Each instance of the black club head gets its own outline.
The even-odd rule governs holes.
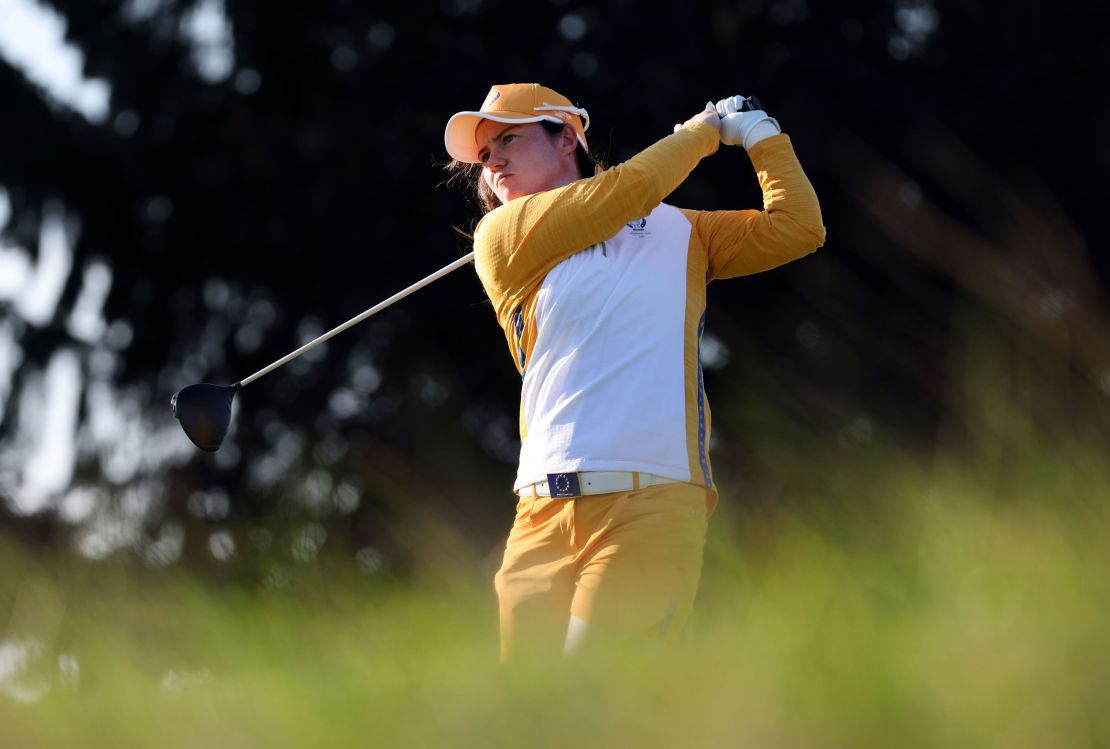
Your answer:
[[[183,429],[191,441],[201,449],[210,452],[218,450],[227,433],[231,417],[231,408],[233,397],[241,386],[239,384],[224,386],[203,383],[188,386],[177,392],[171,399],[171,406]]]

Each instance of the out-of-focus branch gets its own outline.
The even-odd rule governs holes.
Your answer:
[[[900,245],[1023,328],[1047,346],[1074,359],[1096,381],[1110,371],[1110,317],[1105,293],[1086,256],[1083,240],[1053,201],[1043,195],[1028,199],[1015,190],[952,137],[941,134],[928,141],[913,165],[934,183],[949,188],[948,198],[982,222],[974,227],[929,200],[910,174],[858,139],[846,138],[839,147],[847,187],[877,226]]]

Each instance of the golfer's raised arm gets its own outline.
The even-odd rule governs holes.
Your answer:
[[[709,261],[709,280],[729,278],[768,270],[813,252],[825,243],[825,231],[817,196],[796,157],[788,136],[780,134],[761,142],[748,151],[763,193],[764,210],[708,211],[682,209],[693,225],[696,236],[707,249]]]
[[[725,144],[743,148],[749,157],[763,192],[763,210],[703,211],[682,209],[693,226],[695,240],[706,251],[708,262],[708,280],[728,278],[768,270],[811,253],[824,244],[825,230],[817,197],[796,156],[789,137],[782,133],[778,121],[768,115],[755,97],[733,96],[718,101],[715,107],[721,118],[721,141]],[[751,178],[745,167],[737,166],[735,180],[745,182]]]

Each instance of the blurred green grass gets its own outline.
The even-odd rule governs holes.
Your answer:
[[[985,479],[977,459],[953,455],[921,463],[882,447],[809,462],[788,503],[757,506],[726,496],[713,522],[698,606],[684,638],[669,649],[508,667],[496,664],[496,605],[483,561],[463,550],[454,565],[403,579],[362,576],[348,555],[325,556],[291,576],[289,587],[275,589],[198,580],[172,569],[150,569],[120,559],[94,564],[64,557],[38,558],[0,544],[0,611],[8,611],[0,653],[0,746],[7,747],[534,746],[916,746],[1082,747],[1110,745],[1110,637],[1108,467],[1097,450],[1057,446],[1023,455],[1004,478]]]

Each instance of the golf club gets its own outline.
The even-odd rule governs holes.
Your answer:
[[[225,386],[203,383],[190,385],[177,392],[171,399],[171,407],[189,439],[202,450],[213,452],[219,449],[226,435],[231,417],[231,407],[234,396],[241,388],[289,362],[315,347],[438,279],[471,262],[475,253],[471,252],[313,340],[235,384]]]

